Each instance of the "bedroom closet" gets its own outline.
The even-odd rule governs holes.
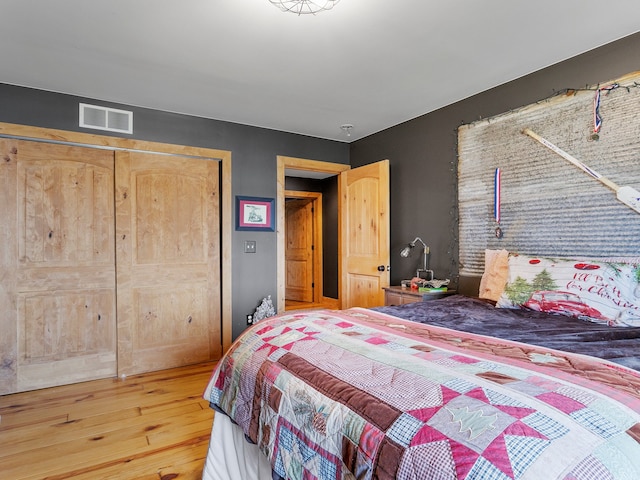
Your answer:
[[[117,148],[96,147],[63,142],[54,143],[0,137],[0,223],[2,227],[0,257],[0,394],[162,369],[219,358],[222,352],[219,179],[219,161],[199,157]]]

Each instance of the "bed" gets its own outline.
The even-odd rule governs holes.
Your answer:
[[[501,303],[457,295],[433,301],[373,309],[323,310],[287,313],[261,321],[240,336],[217,366],[204,394],[216,411],[204,474],[206,480],[291,478],[296,479],[536,479],[595,480],[640,478],[640,326],[634,326],[635,305],[620,284],[638,274],[637,266],[628,271],[613,264],[617,311],[612,315],[600,304],[593,318],[585,318],[586,307],[575,314],[495,307]],[[508,285],[524,278],[515,263],[501,294],[504,303],[513,292]],[[612,264],[605,261],[598,272],[602,279]],[[590,266],[587,275],[593,275],[595,262],[583,263]],[[531,265],[552,269],[542,261]]]

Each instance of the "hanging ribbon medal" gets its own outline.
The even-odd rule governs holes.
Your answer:
[[[500,168],[496,168],[494,178],[494,216],[497,226],[495,230],[495,234],[497,238],[502,238],[503,234],[502,230],[500,226],[501,192],[501,172]]]
[[[593,114],[594,120],[594,133],[591,138],[596,141],[599,137],[598,134],[601,128],[602,124],[602,119],[600,114],[600,110],[601,92],[604,91],[609,92],[619,87],[619,83],[615,83],[608,86],[598,88],[595,95],[594,100]]]

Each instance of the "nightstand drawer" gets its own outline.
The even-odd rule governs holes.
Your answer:
[[[385,295],[385,306],[394,306],[407,304],[416,302],[433,300],[450,295],[455,294],[456,290],[452,290],[433,292],[421,292],[408,288],[404,288],[400,286],[391,286],[389,287],[384,287]]]
[[[385,306],[402,305],[422,301],[422,294],[415,290],[399,287],[401,286],[392,286],[390,287],[385,287]]]

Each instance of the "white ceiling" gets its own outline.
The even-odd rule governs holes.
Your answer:
[[[640,0],[535,0],[342,0],[330,11],[313,16],[285,13],[263,0],[0,0],[0,82],[21,85],[115,102],[187,114],[348,142],[353,141],[625,36],[640,31]],[[340,129],[342,124],[354,124],[350,138]]]

